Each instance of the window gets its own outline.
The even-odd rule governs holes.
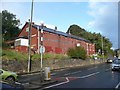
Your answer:
[[[17,40],[16,42],[15,40],[15,46],[19,46],[21,44],[21,40]]]
[[[29,32],[29,27],[27,27],[26,30],[26,32]]]
[[[115,65],[116,64],[120,64],[120,59],[117,59],[113,61]]]

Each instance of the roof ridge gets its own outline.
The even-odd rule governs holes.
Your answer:
[[[46,27],[43,27],[43,30],[49,32],[60,35],[72,38],[80,40],[91,43],[90,41],[84,38],[78,36],[72,35],[69,34],[61,31],[57,31],[57,30]],[[42,27],[41,25],[33,24],[33,27],[37,29],[38,29],[38,25],[40,30]]]

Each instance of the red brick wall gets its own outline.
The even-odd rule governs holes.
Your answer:
[[[32,36],[31,36],[31,48],[32,48],[37,51],[38,48],[38,38],[37,37],[38,37],[38,31],[35,28],[32,28],[32,33],[31,34]],[[22,32],[19,35],[20,38],[21,36],[27,36],[28,37],[28,32],[26,30],[27,27],[28,27],[28,24],[26,24],[26,26],[23,28]],[[17,48],[15,48],[18,49],[18,51],[23,51]],[[19,47],[20,47],[20,46]],[[26,50],[26,49],[25,50]],[[27,52],[27,51],[26,52]]]
[[[87,43],[84,41],[82,41],[71,38],[60,35],[55,34],[47,32],[44,31],[43,35],[44,39],[43,44],[44,45],[46,50],[44,51],[47,53],[53,53],[62,54],[66,54],[67,50],[70,48],[72,48],[76,46],[78,42],[79,44],[80,42],[80,45],[84,47],[87,52],[88,55],[94,54],[95,52],[95,45],[90,43],[89,42],[87,47]],[[35,50],[37,51],[38,49],[38,30],[37,30],[34,28],[32,28],[32,35],[31,42],[32,40],[31,45],[31,47]],[[27,24],[23,29],[21,33],[20,32],[19,36],[28,36],[28,32],[26,32],[26,28],[29,26]],[[21,50],[17,48],[19,52],[20,50],[21,52]]]
[[[60,35],[55,34],[47,32],[44,32],[44,36],[43,34],[44,40],[44,45],[46,48],[46,52],[60,53],[65,54],[69,48],[72,48],[76,46],[78,42],[79,44],[80,42],[80,45],[84,47],[87,52],[87,43],[84,41],[82,41],[71,38]],[[88,49],[88,55],[94,54],[95,52],[94,44],[89,44]]]
[[[28,47],[26,46],[17,46],[16,45],[15,50],[18,51],[26,53],[28,52]]]

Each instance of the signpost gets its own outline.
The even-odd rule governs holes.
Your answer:
[[[40,42],[41,40],[41,45],[39,50],[41,57],[41,82],[45,81],[44,80],[43,75],[43,71],[42,73],[43,69],[42,63],[43,61],[43,54],[45,51],[45,47],[43,45],[43,28],[44,24],[45,23],[41,22],[41,31],[40,38],[41,36]]]
[[[43,54],[45,51],[45,47],[44,46],[40,46],[40,50],[41,58],[41,70],[42,68],[42,63],[43,59],[42,61],[43,55]]]
[[[40,46],[40,53],[44,53],[45,51],[45,47],[44,46]]]

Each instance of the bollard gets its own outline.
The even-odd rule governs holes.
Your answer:
[[[50,71],[50,67],[45,67],[45,72],[44,70],[45,76],[45,80],[50,80],[51,78],[51,76],[50,73],[51,75]]]

